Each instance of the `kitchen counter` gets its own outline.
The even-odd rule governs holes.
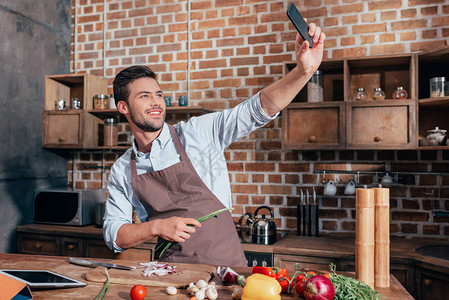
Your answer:
[[[343,235],[335,234],[313,237],[296,236],[296,232],[291,232],[287,237],[279,241],[273,245],[273,249],[274,253],[316,257],[331,258],[355,260],[355,239],[354,235]],[[390,257],[392,263],[403,264],[408,264],[423,265],[436,271],[444,272],[449,274],[449,260],[440,259],[419,254],[414,250],[420,247],[431,245],[449,245],[449,241],[426,239],[406,239],[398,237],[390,237]]]
[[[90,268],[75,265],[68,263],[67,257],[34,255],[14,254],[0,253],[0,264],[2,268],[15,269],[47,269],[88,283],[87,287],[51,290],[33,291],[33,295],[35,300],[44,299],[93,299],[104,286],[100,283],[94,283],[86,281],[84,275]],[[377,290],[389,299],[413,299],[392,275],[390,288],[381,288]],[[133,285],[111,284],[108,294],[108,298],[119,299],[130,299],[129,292]],[[157,287],[147,287],[147,299],[165,299],[169,298],[165,292],[165,288]],[[219,288],[219,299],[232,299],[230,288],[222,285],[219,278],[215,276],[212,280],[216,282]],[[235,267],[235,271],[246,276],[250,275],[251,268],[245,267]],[[181,290],[176,296],[170,296],[170,299],[188,299],[185,290]],[[120,260],[119,264],[137,265],[140,261],[132,261]],[[299,299],[294,293],[290,295],[282,295],[282,299]],[[102,261],[112,261],[114,260],[102,259]]]

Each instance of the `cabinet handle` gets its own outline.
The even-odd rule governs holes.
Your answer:
[[[66,139],[64,138],[60,138],[57,140],[61,143],[66,141]]]
[[[40,243],[36,243],[35,246],[37,250],[41,250],[42,246]]]
[[[375,143],[382,141],[382,138],[378,136],[374,137],[374,142],[377,142]]]
[[[68,245],[68,250],[72,250],[76,247],[75,246],[71,244],[72,245]]]
[[[428,287],[431,285],[432,281],[429,279],[424,279],[424,285]]]
[[[314,136],[310,136],[309,138],[309,142],[312,143],[316,142],[316,137]]]

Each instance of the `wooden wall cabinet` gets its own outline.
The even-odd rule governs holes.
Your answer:
[[[416,298],[422,300],[447,300],[448,298],[447,292],[449,284],[449,275],[421,268],[417,268],[415,272],[415,280],[416,294]]]
[[[370,149],[374,148],[379,149],[415,149],[417,141],[416,136],[416,101],[412,100],[387,100],[383,101],[349,102],[346,104],[347,112],[347,122],[346,127],[347,149]]]
[[[288,106],[283,112],[283,128],[288,128],[288,130],[284,130],[284,141],[288,149],[314,149],[319,146],[322,149],[345,149],[345,110],[344,103],[340,102],[325,102],[318,105],[314,103],[294,103]]]
[[[417,105],[418,89],[417,82],[418,58],[416,54],[393,55],[324,60],[319,68],[322,72],[324,84],[323,95],[324,102],[312,103],[307,103],[307,86],[297,95],[293,102],[283,112],[283,142],[287,149],[415,149],[417,145]],[[395,89],[401,85],[408,93],[407,100],[393,100],[392,96]],[[352,101],[358,88],[364,88],[368,97],[367,101]],[[372,93],[376,87],[382,88],[386,95],[385,100],[373,100]],[[319,113],[320,110],[324,112],[337,105],[339,113],[337,118],[335,108],[333,113]],[[294,67],[295,63],[285,63],[284,73],[288,72]],[[316,113],[307,119],[306,115],[312,111],[312,106]]]
[[[101,119],[83,110],[65,110],[61,111],[43,111],[43,127],[42,148],[87,148],[98,144],[98,135],[99,125],[102,121]]]
[[[418,149],[442,149],[447,150],[449,149],[449,145],[437,146],[429,146],[426,139],[429,130],[439,127],[441,129],[449,130],[449,89],[447,89],[447,93],[444,97],[432,98],[430,94],[430,79],[434,77],[445,77],[447,82],[449,79],[449,47],[445,46],[434,50],[422,53],[418,56],[419,66],[418,78],[419,84],[419,98],[418,102],[419,108],[419,115],[418,138],[419,142]]]

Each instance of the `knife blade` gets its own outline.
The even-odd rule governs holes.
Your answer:
[[[109,268],[113,268],[125,270],[131,270],[136,268],[122,265],[109,263],[103,262],[99,262],[91,261],[83,259],[71,257],[69,258],[69,262],[75,264],[83,266],[93,267],[98,266],[103,266]]]

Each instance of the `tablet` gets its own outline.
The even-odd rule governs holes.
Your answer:
[[[49,271],[45,270],[0,270],[0,273],[25,283],[32,289],[57,288],[82,287],[87,285],[86,283],[76,280],[72,278]]]

